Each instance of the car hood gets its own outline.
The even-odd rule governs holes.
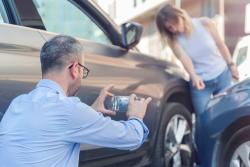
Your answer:
[[[250,78],[248,78],[232,86],[225,91],[228,93],[235,93],[241,91],[250,90]]]
[[[219,110],[230,110],[244,106],[249,105],[250,105],[250,78],[248,78],[238,83],[233,85],[222,92],[214,96],[209,102],[207,106],[206,111]]]

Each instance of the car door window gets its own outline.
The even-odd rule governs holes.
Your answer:
[[[236,65],[238,66],[244,62],[246,60],[247,56],[247,51],[248,47],[246,46],[241,48],[240,48],[238,53],[236,61]]]
[[[4,23],[4,21],[2,15],[0,15],[0,23]]]
[[[47,31],[78,37],[85,39],[94,41],[100,43],[107,44],[111,44],[110,40],[109,39],[106,35],[87,15],[76,6],[70,2],[66,0],[33,0],[34,3],[41,17]]]
[[[9,22],[8,19],[4,6],[2,1],[0,0],[0,23],[8,23]]]

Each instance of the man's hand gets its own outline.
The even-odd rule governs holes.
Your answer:
[[[105,87],[101,90],[101,91],[99,95],[95,101],[92,105],[92,108],[99,112],[103,113],[104,114],[113,115],[117,114],[113,111],[105,109],[104,102],[107,96],[114,96],[113,94],[109,92],[114,86],[113,85],[109,85]]]
[[[142,119],[144,118],[146,112],[147,106],[152,99],[151,97],[145,98],[147,99],[141,98],[137,98],[135,94],[132,94],[129,99],[129,104],[127,114],[128,118],[134,117]]]

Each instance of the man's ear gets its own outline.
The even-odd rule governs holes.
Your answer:
[[[70,76],[73,77],[71,78],[75,80],[77,78],[78,72],[78,65],[76,62],[71,65],[73,66],[69,68],[69,70]]]

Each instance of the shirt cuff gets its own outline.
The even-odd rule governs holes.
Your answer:
[[[142,143],[146,140],[149,134],[149,131],[147,127],[140,118],[135,117],[131,117],[127,120],[136,120],[138,123],[139,121],[139,123],[141,126],[143,130],[143,138]]]

